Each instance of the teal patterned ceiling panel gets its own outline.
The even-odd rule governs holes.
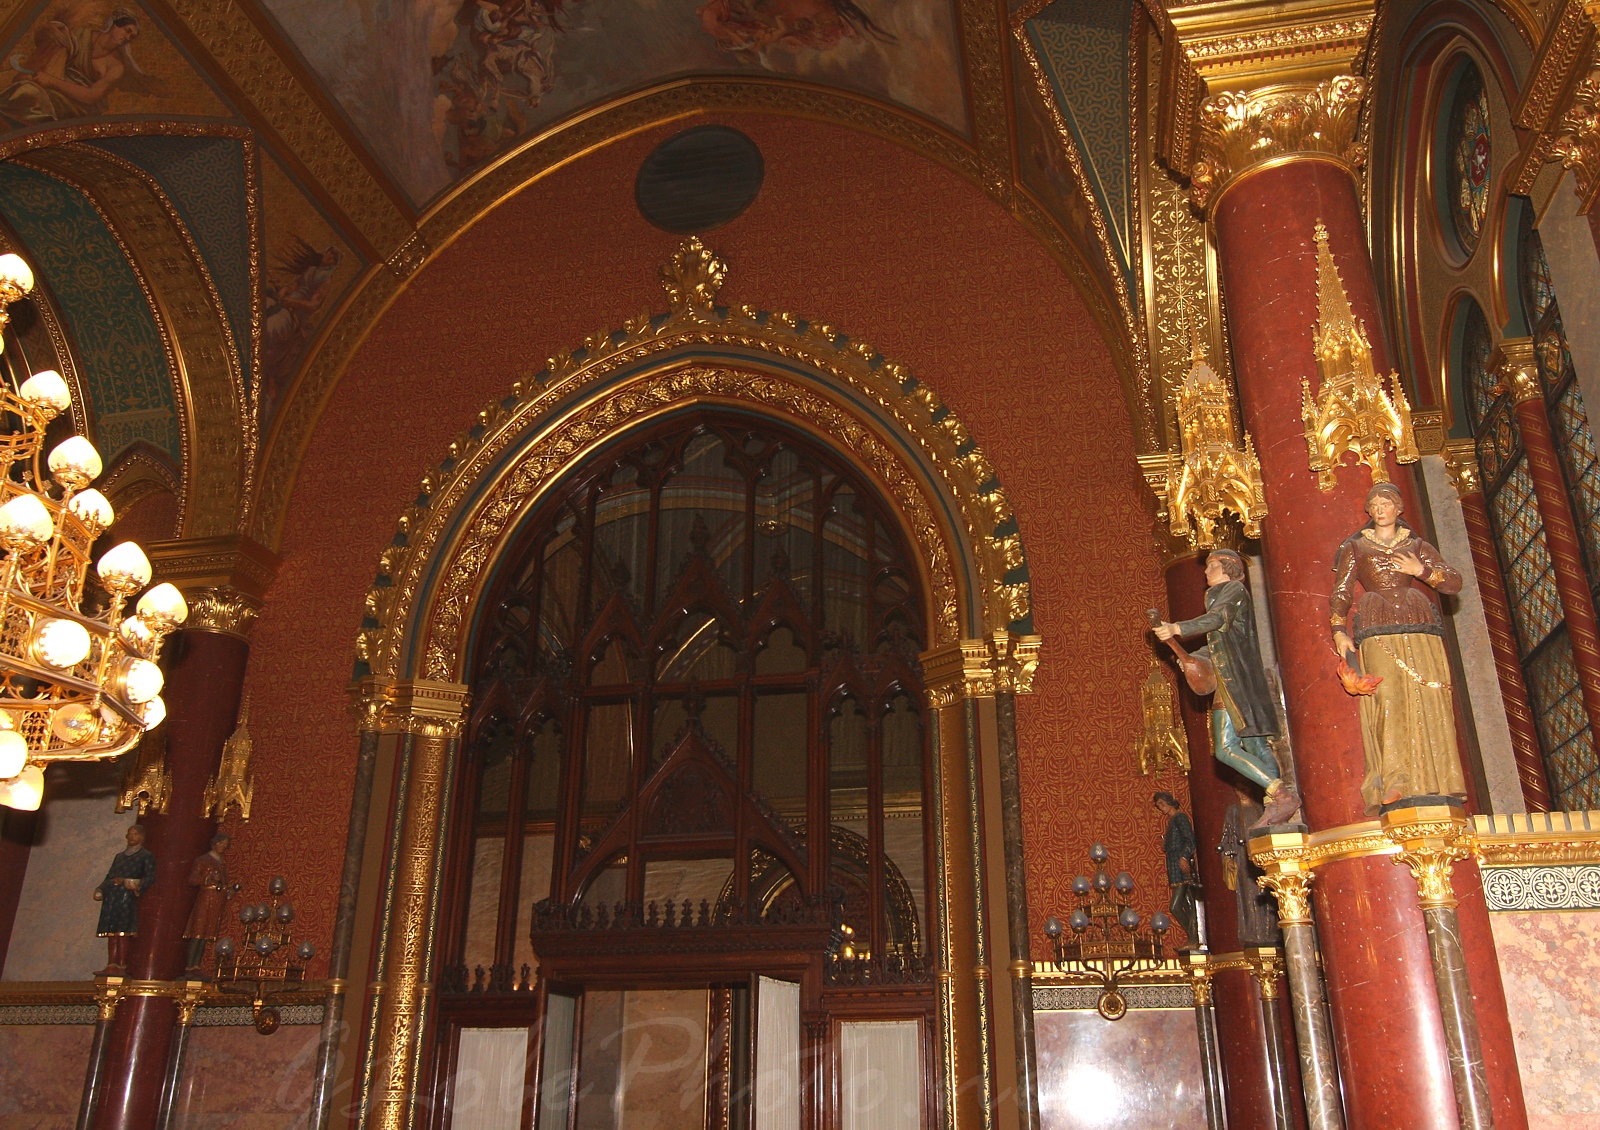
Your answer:
[[[100,140],[94,144],[142,168],[155,180],[170,199],[191,234],[220,293],[240,357],[242,371],[251,372],[251,306],[249,209],[244,144],[234,138],[141,135]]]
[[[1086,166],[1088,179],[1107,221],[1124,272],[1131,271],[1134,230],[1129,107],[1129,42],[1132,0],[1056,0],[1025,22],[1026,31]]]
[[[166,452],[176,465],[181,462],[181,442],[171,374],[154,315],[117,240],[84,194],[51,176],[7,162],[0,162],[0,211],[21,240],[36,272],[50,287],[72,335],[102,454],[108,464],[124,447],[141,438]]]

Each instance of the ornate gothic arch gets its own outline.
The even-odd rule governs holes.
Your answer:
[[[577,349],[560,353],[531,381],[514,383],[510,396],[479,413],[478,423],[452,443],[448,457],[426,477],[381,560],[357,645],[356,675],[464,683],[471,611],[505,542],[526,512],[588,454],[629,428],[692,405],[716,402],[777,416],[806,428],[851,458],[895,506],[920,556],[934,645],[1032,633],[1032,617],[1025,556],[1014,516],[995,471],[962,424],[927,386],[864,342],[850,340],[830,326],[789,314],[715,305],[727,265],[692,238],[661,271],[672,310],[665,314],[642,313],[617,330],[595,332]]]

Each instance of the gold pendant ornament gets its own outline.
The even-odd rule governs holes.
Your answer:
[[[1318,488],[1327,492],[1335,487],[1335,472],[1348,451],[1369,467],[1373,483],[1389,481],[1384,459],[1391,446],[1399,463],[1414,463],[1419,457],[1409,406],[1396,371],[1390,374],[1388,391],[1374,368],[1371,349],[1362,323],[1355,318],[1328,245],[1328,232],[1319,219],[1313,232],[1317,247],[1318,321],[1313,330],[1313,344],[1319,372],[1319,388],[1313,397],[1308,380],[1302,380],[1302,414],[1311,470],[1318,474]]]

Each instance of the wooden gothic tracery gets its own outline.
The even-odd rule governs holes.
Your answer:
[[[772,423],[703,410],[658,426],[599,456],[527,522],[492,584],[479,621],[472,700],[447,868],[441,978],[447,996],[526,995],[541,977],[571,983],[652,978],[714,984],[758,971],[804,980],[812,1008],[823,1007],[820,996],[893,988],[918,1012],[930,996],[927,797],[930,793],[919,654],[928,641],[918,572],[889,509],[846,459]],[[841,939],[853,939],[855,961],[840,960]]]

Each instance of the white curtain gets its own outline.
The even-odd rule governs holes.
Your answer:
[[[524,1028],[465,1028],[460,1031],[451,1118],[451,1130],[518,1130],[523,1097],[529,1032]]]
[[[882,1022],[848,1022],[840,1024],[842,1130],[920,1130],[922,1103],[921,1039],[917,1020]]]
[[[536,1125],[547,1130],[566,1130],[571,1092],[571,1074],[573,1065],[576,998],[551,992],[546,1003],[545,1034],[541,1073],[541,1091],[539,1096]]]
[[[760,977],[756,1002],[757,1018],[754,1103],[754,1130],[800,1130],[800,997],[799,984]]]

